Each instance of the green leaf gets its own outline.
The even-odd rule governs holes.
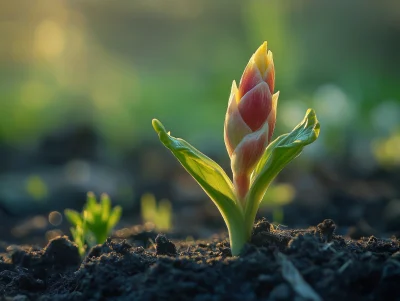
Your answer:
[[[318,121],[314,110],[308,109],[302,122],[295,127],[292,132],[279,137],[268,146],[252,174],[250,189],[247,198],[245,213],[246,219],[249,219],[247,226],[248,227],[252,226],[259,204],[263,197],[269,185],[281,170],[290,162],[299,155],[305,146],[315,141],[319,135],[320,125]]]
[[[166,131],[160,121],[153,119],[152,124],[156,132],[158,133],[160,141],[169,149],[182,165],[192,176],[199,184],[215,204],[221,213],[229,229],[229,225],[232,221],[229,219],[240,219],[242,216],[242,212],[238,204],[237,206],[233,185],[229,178],[224,171],[218,164],[195,148],[184,140],[170,136]]]
[[[92,192],[88,192],[87,195],[86,209],[90,212],[94,213],[96,210],[98,206],[98,205],[95,194]]]
[[[83,223],[82,217],[81,217],[80,213],[74,210],[69,209],[65,209],[64,212],[64,214],[70,223],[74,226],[81,226]]]
[[[83,210],[84,220],[85,220],[87,224],[92,224],[97,222],[96,216],[95,213],[97,213],[93,210],[89,209],[85,209]]]
[[[111,213],[108,220],[108,225],[107,230],[110,231],[114,228],[115,225],[119,222],[122,212],[122,207],[120,206],[115,206],[111,212]]]
[[[109,217],[111,208],[111,202],[110,197],[106,194],[105,193],[101,195],[101,203],[100,201],[102,211],[101,216],[102,221],[107,221]]]

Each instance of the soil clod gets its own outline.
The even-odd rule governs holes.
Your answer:
[[[175,246],[166,236],[167,235],[159,234],[156,238],[155,240],[156,244],[156,254],[159,255],[164,255],[173,256],[177,255],[176,247]]]
[[[324,221],[317,225],[317,229],[320,235],[322,240],[325,242],[329,242],[331,241],[336,229],[336,225],[333,220],[329,219],[325,219]]]
[[[398,285],[400,281],[400,243],[396,238],[384,239],[368,237],[356,240],[334,234],[334,224],[326,221],[315,227],[293,230],[269,226],[267,220],[261,220],[254,229],[252,243],[247,244],[240,256],[231,257],[229,245],[225,235],[202,241],[171,241],[163,234],[158,235],[154,244],[146,247],[119,239],[108,239],[104,244],[93,247],[83,261],[78,260],[76,247],[65,236],[54,239],[43,249],[27,246],[13,246],[0,256],[0,294],[7,299],[48,301],[113,300],[119,301],[170,300],[247,300],[251,301],[268,300],[333,300],[400,300]],[[330,237],[330,241],[321,238],[321,231],[324,237]]]

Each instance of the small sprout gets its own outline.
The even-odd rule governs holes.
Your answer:
[[[373,141],[371,146],[373,154],[378,162],[383,168],[388,169],[392,169],[400,165],[400,151],[399,153],[400,145],[400,131],[397,130],[387,137],[385,138],[380,138]]]
[[[193,177],[217,206],[228,228],[232,255],[239,255],[246,242],[250,241],[255,217],[261,202],[270,184],[283,168],[301,153],[305,146],[315,141],[319,135],[320,127],[314,110],[308,109],[304,118],[290,133],[282,135],[272,141],[276,118],[279,92],[275,92],[275,70],[272,53],[268,50],[266,41],[254,53],[244,71],[238,87],[233,81],[224,124],[224,140],[231,163],[233,183],[225,172],[218,164],[195,148],[183,139],[173,137],[157,119],[153,119],[152,124],[162,143],[169,149],[182,165]]]
[[[83,257],[86,251],[87,244],[86,246],[85,242],[85,238],[87,230],[86,231],[85,226],[83,223],[75,226],[75,228],[71,227],[70,229],[74,242],[77,244],[79,253],[81,257]]]
[[[141,196],[141,216],[145,224],[150,223],[154,225],[157,230],[168,232],[172,227],[172,208],[170,200],[164,199],[160,200],[158,206],[157,205],[156,200],[153,194],[148,193]]]
[[[82,257],[85,253],[87,246],[91,247],[95,245],[104,243],[114,227],[120,219],[122,212],[121,206],[116,206],[111,209],[111,200],[107,194],[102,194],[98,204],[94,193],[90,192],[87,195],[87,200],[82,213],[67,208],[64,212],[66,217],[73,226],[70,228],[73,239],[78,246],[79,251]]]

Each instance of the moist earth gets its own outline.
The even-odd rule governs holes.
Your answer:
[[[281,229],[262,219],[254,227],[251,243],[246,245],[241,256],[232,258],[226,235],[217,235],[209,240],[189,241],[170,240],[166,235],[151,233],[137,233],[124,240],[110,238],[104,244],[93,247],[83,260],[79,257],[76,245],[65,236],[52,239],[45,248],[30,246],[9,246],[1,256],[0,267],[0,300],[26,301],[31,300],[51,301],[72,300],[285,300],[307,301],[330,300],[400,300],[400,243],[397,238],[381,239],[371,236],[356,240],[335,234],[336,224],[331,220],[325,220],[314,227],[295,230]]]

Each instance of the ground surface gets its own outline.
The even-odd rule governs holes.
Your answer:
[[[328,219],[314,227],[302,230],[284,230],[273,227],[263,219],[255,227],[251,244],[247,245],[241,257],[231,257],[229,245],[224,237],[216,237],[207,241],[183,242],[176,241],[172,242],[162,235],[142,246],[147,237],[152,238],[154,233],[133,235],[125,241],[111,240],[92,249],[82,263],[76,248],[65,236],[53,240],[44,248],[9,246],[0,263],[0,290],[3,300],[134,300],[323,300],[400,300],[400,241],[394,238],[386,240],[369,237],[358,240],[352,240],[334,234],[335,224]]]

